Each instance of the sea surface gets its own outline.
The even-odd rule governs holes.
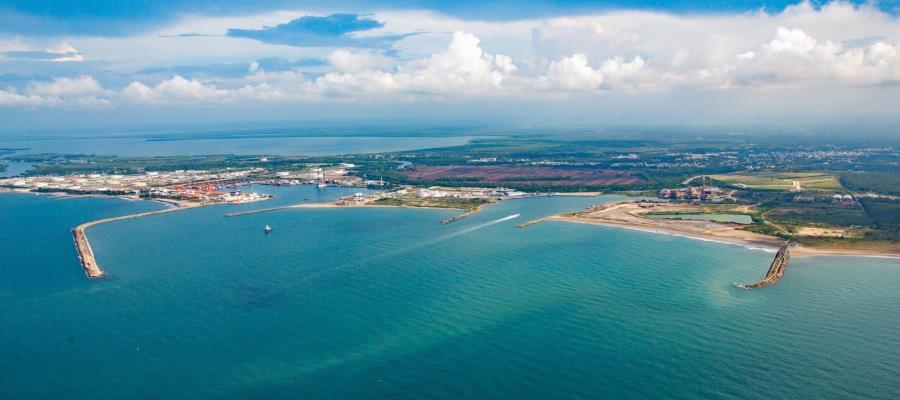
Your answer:
[[[99,225],[88,230],[94,250],[109,279],[87,280],[79,265],[68,229],[91,219],[161,208],[155,203],[96,198],[64,198],[0,193],[0,399],[241,399],[511,399],[663,398],[682,399],[899,399],[900,262],[892,259],[836,257],[795,257],[782,282],[759,290],[741,290],[732,284],[756,281],[763,275],[773,253],[739,246],[629,230],[553,221],[516,229],[516,224],[552,213],[577,210],[612,198],[547,197],[508,201],[450,225],[439,222],[457,211],[389,208],[293,209],[226,218],[224,213],[297,201],[317,202],[338,197],[338,188],[254,187],[276,194],[276,200],[234,207],[221,205]],[[267,236],[261,229],[266,223],[275,229]]]
[[[421,136],[417,137],[351,136],[317,137],[313,136],[297,137],[249,137],[236,137],[184,138],[176,140],[160,140],[142,137],[57,137],[33,139],[29,138],[0,138],[0,148],[20,149],[19,154],[37,154],[44,153],[131,156],[174,156],[227,154],[244,155],[294,155],[321,156],[345,154],[359,154],[402,151],[462,145],[479,137],[473,136]]]
[[[18,176],[32,169],[33,164],[29,162],[6,162],[0,161],[6,168],[0,172],[0,178],[5,178]]]

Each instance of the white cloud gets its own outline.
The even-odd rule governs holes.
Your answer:
[[[62,42],[58,44],[50,47],[46,49],[47,53],[59,55],[48,60],[52,62],[79,62],[84,61],[84,56],[77,49],[66,42]]]
[[[51,46],[43,50],[39,50],[23,43],[19,37],[12,40],[0,40],[0,58],[9,57],[20,59],[55,62],[77,62],[84,61],[84,55],[75,48],[66,42],[61,42]]]
[[[737,55],[739,56],[736,57],[741,60],[751,60],[755,58],[756,54],[752,51],[748,51]]]
[[[71,78],[61,77],[49,82],[32,82],[27,85],[25,92],[27,95],[62,97],[98,94],[104,92],[101,86],[92,76],[83,75],[75,78]]]
[[[346,50],[336,50],[328,56],[327,60],[330,65],[341,72],[355,73],[370,70],[379,71],[383,71],[391,69],[393,63],[391,58],[379,53],[372,51],[361,51],[353,52]]]
[[[217,90],[213,85],[206,85],[194,79],[186,79],[179,75],[175,75],[170,79],[163,81],[152,87],[136,81],[131,83],[121,91],[122,98],[128,101],[139,103],[167,103],[202,102],[218,102],[227,101],[233,92],[226,90]]]
[[[23,89],[2,91],[0,104],[58,104],[88,96],[112,102],[160,104],[325,101],[334,98],[381,102],[429,99],[517,99],[523,96],[558,100],[576,92],[583,96],[608,91],[749,90],[762,86],[788,90],[799,87],[887,87],[900,81],[900,19],[871,6],[836,2],[817,7],[805,1],[777,13],[756,12],[730,15],[678,15],[644,11],[617,11],[594,15],[511,22],[462,21],[431,13],[380,13],[375,17],[397,31],[461,29],[448,38],[441,34],[417,35],[404,40],[396,58],[370,51],[286,48],[221,37],[79,39],[78,48],[85,42],[92,53],[110,51],[131,56],[117,55],[119,70],[137,70],[145,54],[167,54],[153,60],[164,65],[174,59],[205,60],[215,56],[247,64],[247,73],[242,78],[178,75],[149,84],[146,76],[130,79],[130,84],[113,92],[103,90],[91,77],[69,78],[29,84]],[[314,58],[327,60],[328,65],[306,73],[299,70],[264,71],[257,61],[275,55],[291,60]],[[73,46],[65,42],[45,48],[60,61],[73,61],[82,54]],[[221,19],[206,18],[211,33],[215,26],[237,26],[233,16]],[[0,47],[22,46],[20,39],[0,43]],[[283,14],[265,17],[274,20],[287,17]]]
[[[547,79],[556,87],[565,89],[582,90],[593,90],[598,88],[604,81],[604,77],[601,71],[593,69],[588,63],[586,55],[579,53],[550,63],[547,74]]]
[[[51,106],[84,106],[89,107],[106,106],[110,104],[108,97],[109,93],[92,77],[84,75],[74,78],[59,77],[51,81],[32,81],[27,84],[24,91],[20,92],[13,87],[0,91],[0,106],[13,106],[29,108]]]
[[[800,55],[806,54],[815,49],[817,44],[816,40],[799,29],[790,29],[783,27],[779,27],[776,33],[776,37],[769,42],[765,47],[769,52],[776,53],[788,53]]]
[[[756,85],[765,84],[800,84],[804,82],[814,82],[825,84],[875,85],[900,81],[900,63],[897,56],[897,45],[880,40],[867,45],[857,46],[847,46],[829,41],[820,41],[800,29],[779,27],[776,31],[773,39],[759,48],[759,57],[746,58],[735,69],[733,79],[738,82],[746,81]]]
[[[496,90],[516,68],[509,57],[502,55],[493,55],[485,52],[479,45],[480,40],[473,34],[458,31],[454,33],[447,49],[423,59],[414,60],[398,68],[395,78],[401,88],[407,91],[416,92],[452,94],[450,93],[470,94]]]

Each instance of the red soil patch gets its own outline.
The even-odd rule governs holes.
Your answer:
[[[598,186],[635,184],[645,182],[641,176],[629,171],[576,169],[564,169],[540,167],[483,166],[421,166],[406,172],[407,177],[418,180],[443,180],[462,179],[471,180],[475,183],[533,185],[572,186]]]

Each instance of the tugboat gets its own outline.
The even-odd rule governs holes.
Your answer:
[[[271,227],[267,224],[264,228],[264,232],[267,234],[271,232],[273,228]]]

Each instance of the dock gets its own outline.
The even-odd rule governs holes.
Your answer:
[[[293,206],[278,206],[280,207],[275,207],[245,211],[240,212],[228,213],[225,214],[226,217],[232,217],[252,214],[270,212],[295,207]]]
[[[479,207],[478,209],[470,211],[445,219],[440,222],[443,224],[447,224],[463,219],[472,215],[480,211]]]
[[[771,285],[779,281],[783,277],[790,260],[790,246],[793,244],[789,242],[783,245],[776,254],[763,280],[751,284],[737,285],[740,287],[748,289],[752,289],[759,288]]]
[[[104,277],[105,274],[97,262],[86,233],[87,228],[96,225],[121,220],[136,218],[165,213],[187,209],[195,207],[180,207],[178,208],[170,208],[163,210],[133,214],[123,216],[100,219],[82,224],[72,229],[73,237],[76,247],[77,253],[83,268],[88,278],[95,279]]]

